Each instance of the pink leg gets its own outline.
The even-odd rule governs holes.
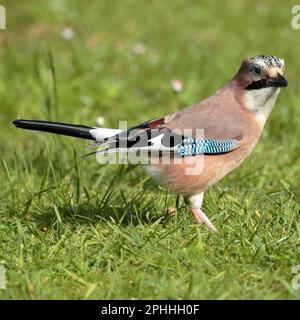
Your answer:
[[[202,211],[201,209],[197,208],[190,207],[191,212],[192,212],[195,219],[197,223],[204,223],[211,231],[216,232],[217,232],[217,230],[216,228],[209,219]]]

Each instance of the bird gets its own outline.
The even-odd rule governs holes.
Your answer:
[[[143,165],[148,173],[160,183],[175,193],[184,197],[185,203],[197,223],[206,225],[210,231],[216,233],[217,229],[202,209],[204,193],[245,160],[255,147],[262,133],[265,123],[274,107],[277,98],[281,88],[287,86],[288,82],[284,76],[285,66],[284,59],[271,55],[264,54],[249,58],[245,58],[237,72],[229,81],[213,94],[200,102],[170,114],[149,120],[128,129],[99,128],[90,126],[38,120],[31,120],[17,119],[12,122],[18,128],[41,131],[91,140],[98,149],[90,154],[105,155],[125,152],[131,153],[143,152],[143,160],[146,156],[148,162]]]

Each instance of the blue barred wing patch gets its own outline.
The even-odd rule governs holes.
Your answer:
[[[178,153],[182,156],[192,156],[204,154],[220,154],[232,151],[236,148],[238,144],[238,140],[234,139],[221,140],[207,139],[200,139],[189,138],[182,140],[181,144],[179,144],[178,149]]]

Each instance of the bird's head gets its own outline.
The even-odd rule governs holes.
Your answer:
[[[271,55],[260,55],[253,58],[248,59],[244,61],[247,77],[247,84],[244,90],[257,90],[267,88],[275,88],[286,87],[288,84],[287,80],[283,76],[285,65],[284,60]]]
[[[260,121],[261,119],[264,123],[272,110],[281,87],[285,87],[288,85],[288,81],[284,78],[283,74],[285,69],[285,64],[283,59],[270,55],[260,55],[258,56],[244,60],[240,69],[236,76],[239,84],[242,88],[244,92],[246,100],[245,103],[247,109],[255,114]]]

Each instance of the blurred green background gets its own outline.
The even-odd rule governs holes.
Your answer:
[[[0,81],[1,115],[0,147],[2,158],[0,173],[0,262],[7,270],[7,290],[0,290],[0,298],[35,299],[127,298],[248,299],[300,298],[300,292],[292,288],[292,266],[300,264],[299,241],[299,208],[300,94],[298,85],[300,66],[300,31],[291,27],[293,1],[212,1],[148,0],[98,1],[36,0],[16,1],[0,1],[6,9],[7,30],[0,30]],[[270,54],[285,58],[289,87],[281,93],[258,146],[244,164],[206,194],[204,208],[220,231],[214,236],[204,228],[194,225],[183,204],[175,211],[175,198],[148,178],[141,169],[130,166],[101,166],[92,158],[82,160],[81,156],[87,151],[85,141],[17,130],[10,124],[15,118],[43,119],[97,125],[97,118],[108,127],[118,126],[118,120],[128,120],[129,126],[173,111],[201,100],[214,92],[235,74],[243,58],[259,54]],[[180,92],[174,93],[171,83],[176,78],[184,85]]]

